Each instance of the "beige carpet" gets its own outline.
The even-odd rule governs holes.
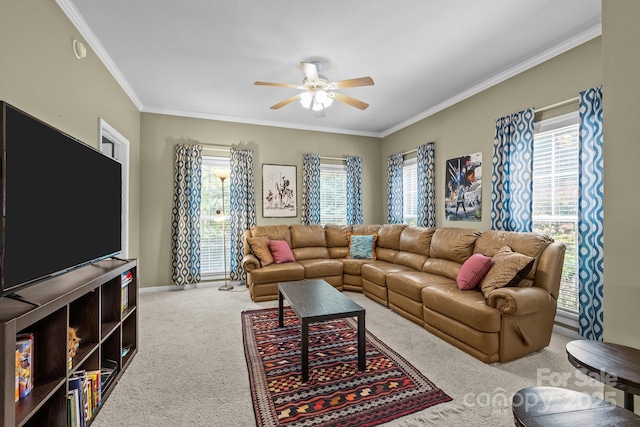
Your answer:
[[[242,343],[240,312],[244,310],[277,306],[277,301],[253,303],[244,287],[236,286],[232,291],[222,292],[214,286],[185,290],[143,293],[139,295],[139,352],[95,419],[91,427],[138,426],[203,426],[238,427],[255,426],[255,422]],[[410,362],[454,400],[384,425],[401,427],[435,425],[458,426],[512,426],[511,397],[518,389],[535,385],[563,386],[596,395],[603,392],[601,385],[578,372],[567,361],[565,346],[569,338],[554,334],[551,345],[543,350],[513,362],[487,365],[446,343],[422,328],[359,293],[345,292],[367,310],[366,328]]]

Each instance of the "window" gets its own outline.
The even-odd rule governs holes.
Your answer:
[[[218,210],[223,211],[222,186],[221,180],[214,173],[214,169],[221,168],[230,168],[229,158],[203,156],[202,169],[202,185],[200,227],[201,274],[203,277],[216,278],[224,276],[224,255],[221,249],[224,241],[222,236],[223,228],[226,235],[226,243],[227,263],[230,258],[230,228],[228,224],[230,208],[230,179],[224,179],[224,208],[226,212],[226,222],[216,222],[214,218]]]
[[[346,165],[324,164],[320,164],[320,220],[321,224],[325,224],[329,223],[336,224],[346,224],[347,216],[347,207],[346,188],[347,184]]]
[[[412,158],[403,162],[403,223],[417,225],[418,200],[417,181],[417,158]]]
[[[558,308],[572,313],[578,313],[578,260],[577,256],[578,226],[578,166],[579,146],[578,113],[576,112],[536,123],[533,160],[533,230],[551,235],[555,240],[565,242],[566,251],[558,302]]]

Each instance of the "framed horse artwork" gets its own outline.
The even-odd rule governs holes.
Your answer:
[[[278,217],[297,217],[297,186],[296,182],[297,174],[297,166],[293,165],[284,165],[262,164],[263,217],[267,218]]]

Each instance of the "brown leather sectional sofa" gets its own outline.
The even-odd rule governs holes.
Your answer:
[[[480,231],[461,228],[429,228],[396,224],[340,226],[328,225],[295,225],[255,226],[245,234],[245,255],[242,262],[252,300],[261,301],[277,299],[277,282],[310,279],[323,279],[338,289],[363,292],[366,296],[384,305],[443,339],[486,363],[509,361],[544,348],[550,343],[565,251],[565,245],[541,234],[497,231]],[[487,297],[478,289],[461,291],[455,280],[464,262],[474,253],[481,253],[492,258],[505,244],[515,252],[535,258],[532,268],[516,285],[492,290]],[[265,236],[272,240],[286,240],[292,249],[296,261],[262,266],[247,242],[248,237]],[[377,233],[376,259],[349,259],[349,233],[363,235]]]

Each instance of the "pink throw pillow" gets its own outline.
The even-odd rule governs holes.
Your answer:
[[[270,250],[276,264],[286,263],[287,262],[294,262],[295,260],[294,256],[287,242],[283,240],[269,240],[268,244],[269,250]]]
[[[486,275],[493,265],[493,259],[477,252],[467,259],[460,269],[456,279],[459,290],[467,290],[474,289]]]

